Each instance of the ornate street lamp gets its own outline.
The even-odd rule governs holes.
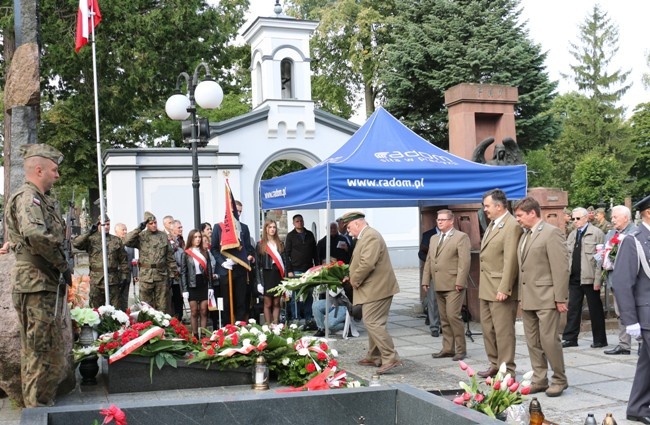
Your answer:
[[[208,119],[197,119],[196,112],[196,104],[205,109],[219,108],[223,99],[223,92],[218,83],[213,80],[207,64],[202,61],[196,68],[191,79],[186,72],[181,72],[177,78],[175,94],[168,99],[165,106],[166,114],[173,120],[182,121],[191,116],[191,122],[183,122],[182,129],[184,138],[188,129],[189,143],[192,156],[192,178],[194,213],[194,228],[199,230],[201,224],[199,191],[200,181],[198,169],[198,146],[204,147],[210,138]],[[180,92],[182,77],[188,86],[189,98]],[[201,68],[205,69],[205,78],[199,83],[198,73]]]

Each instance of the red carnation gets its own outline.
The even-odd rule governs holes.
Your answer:
[[[215,355],[215,350],[212,348],[208,348],[210,349],[206,350],[206,354],[212,357],[213,356]]]
[[[308,373],[312,373],[316,371],[316,366],[312,363],[308,363],[305,367],[305,368]]]
[[[109,409],[104,409],[100,410],[100,414],[104,416],[104,420],[101,424],[107,424],[114,420],[116,425],[127,425],[126,416],[124,412],[120,409],[114,405],[110,405]]]

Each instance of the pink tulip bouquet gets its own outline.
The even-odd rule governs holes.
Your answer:
[[[464,393],[455,398],[453,402],[481,412],[493,418],[505,411],[510,406],[521,404],[524,400],[524,396],[530,393],[531,380],[533,372],[531,371],[525,374],[522,381],[518,382],[509,374],[505,374],[506,370],[506,364],[502,363],[498,373],[492,378],[488,377],[484,383],[479,383],[476,378],[476,374],[474,370],[463,361],[459,361],[460,368],[465,371],[470,379],[470,384],[460,381],[459,384],[464,391]]]

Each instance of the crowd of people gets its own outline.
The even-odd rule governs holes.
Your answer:
[[[329,311],[329,328],[338,329],[349,305],[361,305],[368,338],[368,352],[358,363],[385,373],[403,364],[387,329],[392,298],[400,291],[384,239],[378,231],[369,226],[362,211],[349,212],[330,225],[328,234],[318,243],[300,215],[292,216],[293,229],[282,242],[276,221],[266,220],[256,246],[245,223],[239,223],[237,257],[222,249],[223,222],[188,231],[185,243],[182,222],[165,215],[161,231],[155,214],[146,211],[140,225],[128,232],[125,225],[119,222],[111,236],[109,217],[101,217],[72,243],[89,254],[91,288],[90,307],[104,305],[108,285],[108,303],[125,310],[132,281],[139,284],[139,299],[182,320],[185,302],[189,305],[192,332],[198,337],[211,318],[214,328],[234,321],[246,321],[254,313],[253,298],[262,296],[264,320],[274,323],[281,322],[279,294],[270,292],[286,277],[297,277],[312,267],[336,259],[350,264],[343,289],[327,297],[291,303],[291,318],[313,321],[317,336],[323,335],[325,311]],[[543,220],[539,203],[529,196],[515,203],[510,213],[505,193],[497,188],[483,195],[483,210],[490,223],[483,233],[480,250],[479,307],[488,367],[477,375],[487,378],[495,375],[504,362],[509,373],[516,374],[514,323],[520,307],[533,373],[531,393],[545,392],[548,397],[560,396],[568,386],[562,350],[578,345],[583,300],[586,296],[593,332],[592,348],[607,347],[601,291],[603,284],[610,284],[616,296],[614,305],[620,321],[619,344],[604,353],[611,355],[630,355],[632,337],[640,341],[639,360],[628,408],[628,419],[650,424],[650,195],[634,206],[641,216],[641,224],[633,226],[630,209],[621,205],[612,208],[610,224],[604,210],[577,208],[567,211],[567,234]],[[7,202],[7,232],[17,262],[12,272],[13,302],[21,324],[21,375],[25,405],[31,407],[52,405],[59,385],[66,380],[66,357],[62,342],[65,285],[70,285],[72,271],[62,248],[65,224],[49,195],[63,157],[51,146],[36,143],[22,149],[26,182]],[[428,297],[430,335],[443,337],[442,351],[432,354],[433,358],[465,359],[466,351],[462,314],[470,268],[470,241],[468,235],[454,228],[454,213],[449,209],[438,210],[436,227],[424,234],[420,256],[425,264],[421,284]],[[223,298],[223,317],[209,314],[216,295]],[[560,315],[567,312],[567,321],[560,340]],[[102,239],[106,240],[106,266],[102,250]],[[242,203],[236,202],[237,214],[242,214]]]
[[[632,337],[639,341],[639,360],[627,412],[628,419],[650,424],[650,340],[650,195],[634,206],[641,216],[641,224],[634,226],[629,208],[620,204],[611,208],[611,222],[606,221],[606,210],[580,207],[565,210],[566,231],[544,221],[539,203],[532,196],[516,201],[510,213],[506,196],[502,190],[494,189],[483,195],[483,212],[490,221],[482,236],[479,254],[479,311],[488,368],[477,373],[483,379],[497,375],[499,365],[505,364],[509,373],[515,376],[515,322],[518,308],[521,313],[533,374],[530,394],[543,392],[550,397],[560,396],[569,385],[565,369],[564,350],[577,346],[583,308],[583,299],[587,299],[594,349],[608,347],[601,291],[606,283],[613,290],[615,311],[619,322],[618,345],[603,352],[607,355],[630,355]],[[435,358],[449,357],[460,361],[466,357],[465,337],[461,312],[469,279],[470,249],[469,236],[453,227],[453,211],[444,209],[437,212],[436,227],[423,234],[420,256],[424,263],[421,285],[427,299],[429,325],[438,323],[443,337],[442,351],[431,354]],[[560,323],[562,313],[567,314],[565,327],[561,330]],[[437,337],[436,328],[432,328],[432,336]]]

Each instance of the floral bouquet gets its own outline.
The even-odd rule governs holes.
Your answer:
[[[498,374],[493,378],[488,377],[485,382],[485,386],[481,386],[477,381],[475,371],[463,361],[459,361],[460,368],[465,371],[471,380],[470,385],[460,380],[459,385],[465,392],[453,400],[454,403],[465,406],[483,413],[494,418],[511,406],[521,404],[524,400],[523,396],[530,393],[530,387],[533,373],[531,370],[525,374],[521,383],[514,380],[509,373],[504,376],[506,370],[506,364],[502,362]]]
[[[76,364],[87,358],[92,358],[97,356],[98,352],[98,346],[94,345],[87,346],[83,346],[79,344],[75,344],[73,348],[73,357],[75,364]]]
[[[338,371],[336,366],[326,368],[320,373],[311,379],[304,385],[297,387],[292,387],[285,389],[279,389],[275,392],[286,392],[311,391],[327,389],[350,388],[361,387],[362,385],[360,381],[352,379],[348,379],[346,371]]]
[[[93,326],[93,327],[97,325],[101,322],[99,314],[96,310],[86,307],[76,307],[70,310],[71,319],[76,322],[78,326],[85,326],[83,325]]]
[[[109,424],[114,421],[116,425],[127,425],[126,416],[124,412],[116,406],[112,404],[107,409],[103,409],[99,412],[104,418],[102,425]],[[93,425],[99,425],[99,422],[96,420],[94,420]]]
[[[278,372],[278,382],[283,385],[296,386],[302,385],[318,375],[325,369],[329,367],[333,368],[338,365],[338,361],[334,358],[338,356],[337,351],[329,347],[325,339],[309,337],[303,337],[293,343],[293,348],[280,360],[279,364],[271,364],[270,369]]]
[[[102,306],[97,309],[100,318],[100,322],[96,327],[98,334],[111,333],[120,329],[130,323],[129,316],[120,310],[115,309],[113,306],[107,305],[109,306]]]
[[[259,325],[252,319],[247,322],[238,322],[233,325],[229,324],[213,332],[210,337],[202,338],[199,348],[195,349],[190,356],[188,363],[203,363],[208,367],[214,363],[220,369],[243,367],[248,367],[253,365],[258,355],[262,354],[270,365],[291,349],[290,345],[293,341],[293,336],[301,335],[296,325],[286,327],[282,324],[276,325]]]
[[[281,284],[269,291],[280,295],[288,292],[297,291],[296,298],[304,300],[311,291],[318,287],[326,286],[327,290],[335,291],[342,286],[342,280],[349,275],[349,265],[341,261],[337,261],[329,264],[316,266],[309,269],[299,277],[293,278],[285,278]]]

